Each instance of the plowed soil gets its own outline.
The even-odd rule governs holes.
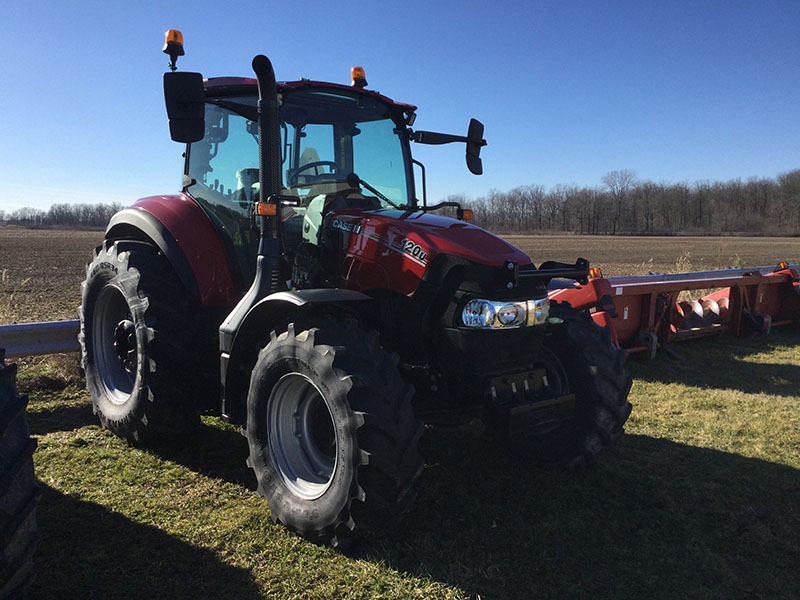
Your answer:
[[[93,250],[103,239],[103,231],[72,231],[0,227],[0,324],[73,319],[77,319],[77,309],[80,303],[80,284],[85,276],[85,266],[92,256]]]

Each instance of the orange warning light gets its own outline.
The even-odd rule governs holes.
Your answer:
[[[171,29],[165,33],[165,45],[163,50],[166,54],[170,44],[174,44],[180,47],[181,51],[183,48],[183,38],[182,34],[179,30]],[[183,55],[183,51],[178,55]]]
[[[275,216],[277,213],[277,205],[273,203],[265,202],[259,202],[257,205],[257,211],[256,211],[259,216]]]
[[[165,33],[165,43],[162,51],[170,57],[170,68],[173,73],[176,69],[176,62],[178,57],[184,55],[183,40],[182,34],[179,30],[171,29]]]
[[[360,66],[355,67],[351,68],[351,86],[361,88],[366,87],[367,83],[364,68]]]

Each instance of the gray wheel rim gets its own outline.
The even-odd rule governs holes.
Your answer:
[[[299,373],[290,373],[281,377],[272,390],[268,401],[267,428],[270,452],[275,466],[283,482],[294,495],[305,500],[313,500],[321,497],[330,486],[336,469],[338,440],[330,410],[324,396],[316,385],[307,377]]]
[[[106,395],[113,404],[122,405],[129,399],[134,386],[138,361],[138,352],[136,346],[135,330],[127,303],[121,291],[115,287],[108,285],[101,290],[96,301],[92,325],[92,346],[95,364],[99,381]]]

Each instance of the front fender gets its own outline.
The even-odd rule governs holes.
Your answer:
[[[106,239],[132,238],[148,240],[157,246],[165,255],[188,292],[199,298],[204,306],[232,306],[237,298],[232,272],[225,249],[216,230],[205,212],[186,194],[166,196],[157,196],[140,199],[134,205],[115,214],[106,229]]]
[[[350,308],[361,314],[365,312],[366,305],[374,300],[369,296],[354,290],[335,288],[275,292],[263,298],[253,305],[239,325],[228,350],[228,345],[221,334],[220,368],[222,391],[222,415],[225,420],[234,423],[243,423],[246,417],[245,403],[250,379],[250,372],[260,349],[269,339],[270,333],[277,327],[291,320],[293,314],[305,308],[311,308],[315,305],[336,308]]]

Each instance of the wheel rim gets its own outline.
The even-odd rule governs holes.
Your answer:
[[[271,456],[282,481],[293,494],[305,500],[312,500],[321,497],[331,485],[336,466],[338,441],[330,410],[323,395],[309,378],[299,373],[290,373],[283,376],[273,387],[268,401],[267,430]]]
[[[134,324],[126,301],[121,291],[113,286],[106,286],[100,291],[95,304],[92,332],[92,344],[94,359],[99,381],[106,395],[114,404],[121,405],[129,399],[134,387],[138,363],[138,351]]]

